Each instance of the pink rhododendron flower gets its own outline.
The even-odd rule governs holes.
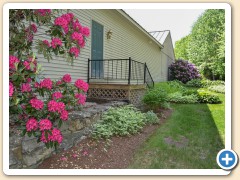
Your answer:
[[[26,61],[24,61],[23,64],[24,65],[26,70],[30,70],[30,62]]]
[[[84,39],[80,45],[81,48],[84,48],[85,46],[85,41]]]
[[[60,26],[63,27],[68,25],[68,22],[65,18],[61,17],[57,17],[54,21],[54,25]]]
[[[26,130],[29,132],[33,130],[36,131],[38,128],[38,123],[36,119],[32,118],[31,118],[27,121],[26,126]]]
[[[35,82],[34,87],[36,88],[40,88],[40,84],[37,82]]]
[[[80,52],[78,48],[76,47],[71,47],[69,51],[69,53],[74,54],[74,55],[76,59],[79,55],[79,51]]]
[[[41,121],[40,119],[39,125],[39,129],[42,131],[46,130],[50,130],[52,127],[52,122],[48,119],[42,119]]]
[[[14,87],[12,83],[10,81],[9,83],[9,96],[12,97],[12,95],[14,92]]]
[[[32,31],[35,33],[37,32],[37,26],[35,24],[31,24],[31,26],[30,26]]]
[[[48,40],[43,40],[43,43],[48,47],[50,47],[50,44]]]
[[[61,92],[54,92],[52,95],[52,99],[59,99],[63,97],[63,96]]]
[[[50,136],[51,136],[49,132],[46,140],[45,131],[42,131],[41,137],[40,140],[44,143],[48,143],[50,140]]]
[[[35,9],[35,14],[42,16],[50,15],[51,13],[51,9],[37,9],[36,11]]]
[[[41,88],[45,88],[51,90],[52,88],[52,82],[50,78],[46,78],[40,82],[40,86]]]
[[[51,99],[48,103],[48,111],[52,112],[56,112],[58,109],[58,103],[56,101],[52,100]]]
[[[24,83],[21,85],[21,89],[22,93],[27,92],[31,92],[32,91],[31,86],[29,83]]]
[[[80,89],[84,91],[85,92],[87,92],[88,88],[89,87],[87,83],[80,79],[77,79],[75,83],[75,86]]]
[[[64,110],[65,110],[65,104],[62,102],[58,102],[57,104],[58,108],[57,110],[59,114],[60,113]]]
[[[56,128],[55,127],[52,131],[52,135],[50,136],[50,140],[54,142],[58,142],[60,144],[62,142],[63,138],[60,130]]]
[[[73,40],[77,41],[79,45],[81,44],[84,39],[83,40],[83,35],[82,34],[77,32],[73,32],[71,36],[72,40]]]
[[[72,13],[67,13],[65,14],[64,14],[60,17],[64,18],[69,24],[71,22],[74,16]]]
[[[57,102],[53,100],[52,100],[48,102],[48,111],[52,112],[56,112],[61,113],[65,108],[65,104],[62,102]]]
[[[88,37],[90,35],[90,31],[88,27],[83,27],[82,29],[82,33],[83,35]]]
[[[62,46],[62,43],[61,39],[57,38],[52,38],[51,45],[53,49],[54,47],[54,49],[58,47],[56,46]]]
[[[37,110],[38,110],[42,109],[44,105],[43,101],[40,100],[36,98],[34,98],[30,100],[30,102],[31,106]]]
[[[61,85],[62,83],[61,79],[60,81],[59,79],[56,83],[56,85]]]
[[[15,63],[19,63],[20,61],[17,57],[10,55],[9,58],[9,69],[11,70],[15,70]]]
[[[27,80],[27,83],[31,83],[32,81],[32,79],[31,78],[27,78],[26,82]]]
[[[64,82],[69,83],[71,82],[71,75],[69,74],[65,74],[62,79]]]
[[[83,94],[75,94],[75,98],[79,99],[78,100],[78,104],[84,105],[86,101],[86,96]]]
[[[64,121],[68,120],[68,111],[64,110],[61,112],[61,114],[60,118]]]
[[[82,27],[77,18],[74,23],[73,21],[73,29],[78,32],[82,32]]]

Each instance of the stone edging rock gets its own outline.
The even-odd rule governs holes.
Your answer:
[[[87,135],[91,132],[92,126],[95,122],[99,120],[103,112],[107,110],[111,107],[123,106],[127,104],[126,102],[116,101],[106,103],[102,104],[92,103],[88,103],[84,106],[82,111],[73,111],[69,113],[69,120],[62,125],[61,130],[63,134],[64,139],[60,146],[58,147],[57,151],[61,151],[66,150],[77,144],[82,140],[86,138]],[[43,143],[37,143],[36,138],[27,136],[21,137],[20,135],[21,131],[14,129],[10,129],[9,136],[9,168],[12,169],[31,168],[35,168],[45,159],[49,157],[54,153],[57,153],[53,148],[47,149]]]

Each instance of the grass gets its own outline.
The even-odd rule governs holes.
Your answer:
[[[136,153],[132,162],[128,168],[167,169],[212,169],[219,168],[216,162],[217,153],[222,149],[224,149],[224,119],[225,107],[224,94],[214,93],[218,95],[223,102],[220,104],[171,104],[173,112],[170,118],[162,125],[157,130],[141,147]]]

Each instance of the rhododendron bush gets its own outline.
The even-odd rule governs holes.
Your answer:
[[[52,40],[36,40],[37,44],[38,53],[42,53],[46,59],[50,60],[53,54],[57,55],[62,54],[70,61],[79,56],[81,48],[85,46],[86,37],[89,36],[89,29],[82,26],[72,13],[58,15],[59,11],[47,9],[40,9],[36,10],[10,10],[10,35],[9,76],[9,88],[10,114],[14,114],[18,115],[15,124],[23,131],[22,135],[34,136],[37,137],[39,142],[45,143],[48,148],[56,146],[62,142],[63,138],[60,129],[62,122],[68,120],[68,114],[70,110],[78,108],[85,104],[86,98],[86,93],[88,89],[88,84],[79,78],[73,83],[71,75],[67,73],[62,77],[57,80],[52,80],[49,78],[39,77],[41,71],[41,67],[32,51],[34,35],[37,33],[40,26],[44,26],[49,29],[45,32]]]
[[[193,79],[197,79],[201,77],[197,68],[195,65],[185,60],[176,60],[176,61],[172,63],[169,67],[170,73],[170,79],[173,80],[178,80],[184,83],[188,83],[187,82]]]

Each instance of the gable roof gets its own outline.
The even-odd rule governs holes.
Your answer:
[[[133,24],[139,29],[154,42],[162,49],[163,47],[162,43],[161,43],[151,35],[135,20],[128,14],[123,10],[121,9],[117,10],[119,9],[116,10],[122,15]]]
[[[156,40],[162,44],[164,43],[167,37],[170,32],[169,30],[166,30],[162,31],[153,31],[148,33],[151,34]]]

